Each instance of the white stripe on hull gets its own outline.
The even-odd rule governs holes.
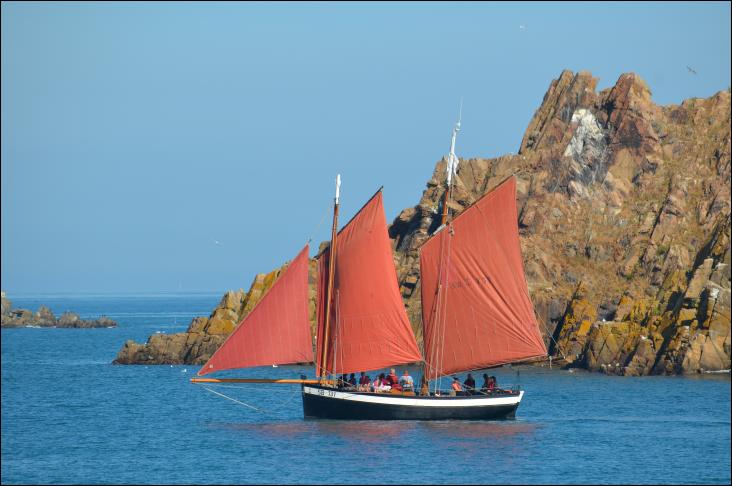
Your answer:
[[[362,394],[345,392],[336,390],[303,386],[303,393],[313,395],[339,399],[348,401],[378,404],[423,407],[480,407],[514,405],[520,403],[524,393],[520,390],[519,395],[494,397],[473,396],[459,397],[450,397],[410,398],[390,396],[389,394],[380,395],[374,394]]]

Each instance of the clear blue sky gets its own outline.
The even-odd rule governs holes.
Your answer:
[[[460,97],[464,98],[463,123],[456,150],[461,157],[491,157],[517,151],[525,129],[550,83],[563,69],[588,70],[600,78],[599,89],[613,85],[622,72],[637,72],[649,85],[658,104],[678,103],[689,97],[706,97],[730,86],[730,4],[725,2],[659,4],[495,3],[316,4],[194,3],[2,3],[2,288],[10,294],[68,292],[220,291],[248,286],[256,272],[268,271],[295,255],[311,234],[315,244],[328,238],[334,175],[342,173],[342,221],[347,221],[377,188],[384,184],[387,221],[418,201],[436,162],[446,153]]]

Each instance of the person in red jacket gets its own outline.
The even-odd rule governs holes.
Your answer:
[[[365,372],[361,371],[360,373],[360,377],[358,383],[358,390],[361,391],[369,391],[371,381],[370,378]]]
[[[386,378],[390,385],[392,389],[400,390],[401,392],[402,388],[399,382],[399,378],[396,373],[394,368],[390,369],[390,373]]]

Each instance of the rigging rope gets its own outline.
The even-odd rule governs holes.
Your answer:
[[[565,362],[567,359],[559,345],[553,336],[553,333],[549,333],[546,325],[542,319],[541,319],[532,302],[532,305],[537,323],[540,323],[544,329],[545,333],[549,336],[551,340],[555,345],[555,349],[558,350]],[[552,356],[548,356],[551,365]]]
[[[260,409],[251,405],[228,396],[222,393],[217,392],[207,387],[208,386],[201,385],[204,389],[214,394],[222,397],[232,401],[236,403],[247,407],[259,412],[272,415],[271,411],[278,411],[284,408],[284,406],[289,404],[299,393],[294,393],[280,402],[278,406],[269,410],[269,411]],[[216,386],[220,388],[230,388],[241,389],[244,387],[237,386],[233,386],[221,385],[217,384],[209,386]]]
[[[447,314],[449,290],[449,283],[451,252],[451,247],[453,232],[453,228],[450,224],[446,229],[448,232],[445,238],[447,239],[446,271],[445,275],[444,304],[442,308],[443,314],[441,344],[438,368],[441,374],[438,380],[439,385],[441,388],[442,375],[442,371],[444,371],[445,341],[445,336],[447,325]]]
[[[318,224],[315,228],[308,240],[308,241],[312,241],[313,238],[317,233],[322,224],[323,224],[324,220],[331,210],[332,206],[330,205],[329,205]]]
[[[205,386],[203,386],[204,389],[214,394],[222,397],[232,401],[239,404],[260,412],[264,412],[264,411],[253,406],[240,401],[223,394],[215,391]]]

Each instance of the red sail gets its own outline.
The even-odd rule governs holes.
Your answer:
[[[525,279],[517,226],[516,189],[515,178],[511,177],[462,213],[422,246],[420,255],[422,308],[425,340],[425,357],[429,378],[508,363],[546,355],[546,349],[540,334]]]
[[[336,244],[335,271],[332,296],[328,351],[325,368],[330,373],[347,373],[384,368],[389,366],[422,360],[399,292],[394,264],[382,202],[382,195],[380,190],[339,233]],[[329,248],[319,257],[318,296],[318,312],[317,371],[320,376],[322,364],[322,346],[324,330],[325,298],[328,275]]]
[[[269,290],[201,369],[198,375],[229,369],[313,361],[312,342],[308,312],[308,274],[309,248],[307,244],[279,277]]]

